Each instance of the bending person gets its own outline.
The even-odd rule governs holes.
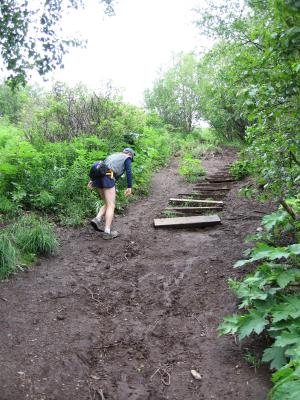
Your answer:
[[[132,192],[132,170],[131,166],[135,153],[132,148],[125,148],[123,152],[113,153],[104,160],[105,171],[105,175],[101,175],[89,181],[88,186],[89,189],[96,188],[100,196],[104,203],[100,210],[95,218],[91,220],[91,224],[95,230],[103,231],[101,227],[103,217],[105,221],[105,229],[104,227],[103,239],[112,239],[118,236],[118,232],[111,230],[111,227],[114,215],[116,196],[116,182],[126,171],[127,183],[127,188],[124,193],[127,198]],[[95,163],[92,168],[96,170],[99,164],[100,163]]]

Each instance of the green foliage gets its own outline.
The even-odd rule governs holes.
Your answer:
[[[57,251],[58,247],[58,242],[54,233],[51,225],[44,219],[38,217],[34,215],[25,215],[12,225],[9,230],[13,237],[16,245],[21,251],[24,254],[51,255]]]
[[[31,2],[1,1],[0,6],[0,52],[6,68],[9,72],[9,82],[14,87],[20,84],[25,85],[29,71],[35,69],[40,75],[44,75],[62,64],[62,59],[69,46],[76,46],[84,44],[80,40],[64,38],[60,27],[60,22],[63,14],[71,7],[76,9],[85,3],[81,0],[67,0],[63,1],[48,1],[44,2],[40,1]],[[106,12],[110,14],[113,12],[112,5],[112,0],[101,0],[102,3],[106,4]]]
[[[240,180],[243,179],[251,174],[251,164],[249,160],[247,159],[239,159],[232,164],[230,168],[230,172],[233,176],[234,177]]]
[[[125,104],[109,90],[106,96],[91,94],[82,86],[71,89],[62,84],[56,84],[51,94],[41,93],[41,97],[33,106],[31,112],[31,120],[26,119],[26,134],[4,122],[0,126],[0,193],[1,201],[0,212],[5,216],[19,215],[24,209],[50,213],[63,224],[77,226],[89,215],[95,212],[99,197],[96,191],[87,190],[88,173],[92,163],[105,158],[110,152],[121,151],[125,147],[130,146],[135,148],[137,156],[133,166],[134,194],[148,193],[151,176],[158,168],[166,164],[171,155],[181,144],[178,134],[168,132],[158,117],[154,118],[153,114],[148,116],[139,108]],[[116,210],[121,211],[128,202],[123,195],[126,182],[123,177],[118,184],[119,193]],[[28,104],[32,104],[31,98]]]
[[[191,132],[195,123],[199,116],[199,101],[198,84],[197,61],[193,54],[179,54],[173,61],[174,66],[164,73],[156,81],[152,89],[145,92],[145,101],[146,105],[149,110],[157,112],[160,117],[167,123],[186,132]]]
[[[298,123],[300,90],[298,75],[300,37],[299,33],[300,19],[299,6],[295,0],[291,2],[268,0],[264,2],[247,1],[244,3],[233,1],[211,5],[199,11],[199,26],[220,39],[216,46],[202,58],[199,68],[202,88],[200,95],[202,102],[202,115],[219,134],[228,137],[240,136],[248,142],[247,156],[251,161],[253,172],[263,181],[265,192],[278,199],[296,195],[299,190],[299,175],[300,139]]]
[[[293,233],[298,230],[296,223],[286,211],[281,208],[276,212],[264,217],[262,223],[264,228],[262,233],[250,238],[252,240],[256,240],[256,244],[251,250],[247,251],[248,259],[238,261],[234,267],[240,267],[246,264],[252,264],[257,267],[241,280],[230,280],[229,285],[239,299],[239,308],[242,312],[225,318],[219,328],[220,334],[229,334],[238,335],[242,339],[253,334],[261,334],[266,331],[273,343],[263,353],[262,361],[270,363],[271,369],[279,370],[273,376],[274,386],[269,395],[269,399],[287,399],[298,398],[300,379],[299,371],[300,355],[300,295],[299,291],[300,281],[300,244],[296,243],[285,246],[279,246],[275,242],[292,229]],[[289,204],[294,204],[296,200],[292,200]]]
[[[188,182],[195,182],[200,179],[199,178],[200,176],[204,176],[206,173],[205,169],[203,168],[201,164],[201,160],[193,158],[194,157],[190,154],[185,154],[183,158],[181,159],[179,169],[179,174],[183,176],[187,179]]]
[[[0,238],[0,279],[2,279],[6,278],[12,273],[13,273],[16,267],[17,255],[17,250],[14,245],[10,237],[5,233],[1,233]]]
[[[251,366],[255,369],[255,372],[261,365],[261,361],[257,355],[247,349],[246,350],[244,357],[245,359],[249,364]]]

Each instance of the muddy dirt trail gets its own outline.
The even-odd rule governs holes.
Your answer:
[[[116,217],[115,227],[122,235],[113,241],[105,241],[89,226],[76,230],[61,229],[62,246],[58,256],[40,260],[39,265],[0,284],[1,295],[0,386],[0,400],[184,400],[225,400],[264,400],[269,387],[269,374],[263,367],[256,371],[245,361],[243,348],[230,337],[218,337],[216,329],[223,316],[236,310],[236,300],[227,287],[228,278],[245,274],[232,268],[233,263],[240,258],[245,247],[243,240],[247,234],[256,231],[263,213],[269,211],[270,206],[237,196],[237,190],[242,183],[235,183],[227,196],[224,212],[220,213],[223,225],[202,229],[155,230],[153,220],[168,203],[168,199],[191,188],[177,173],[177,164],[175,159],[171,165],[154,176],[150,195],[129,206],[125,215]],[[235,159],[235,150],[226,149],[202,163],[209,173],[217,172]],[[193,368],[201,374],[202,380],[195,380],[190,373]]]

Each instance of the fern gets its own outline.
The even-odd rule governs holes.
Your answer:
[[[282,209],[263,218],[263,225],[268,239],[274,240],[272,245],[263,241],[264,234],[255,237],[256,243],[254,247],[246,253],[249,258],[235,262],[235,268],[250,264],[255,264],[256,268],[241,280],[230,279],[228,284],[240,300],[240,313],[225,317],[219,327],[219,335],[230,334],[237,336],[241,340],[252,335],[259,335],[265,332],[272,339],[272,345],[263,351],[262,362],[270,363],[270,368],[278,371],[273,374],[274,386],[269,394],[269,400],[295,400],[300,398],[300,298],[299,294],[300,274],[300,244],[296,243],[285,246],[276,246],[275,236],[280,232],[286,231],[288,225],[292,223],[288,214]],[[297,230],[296,221],[293,229]]]

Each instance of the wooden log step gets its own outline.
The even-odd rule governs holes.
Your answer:
[[[236,179],[232,178],[218,178],[208,177],[206,178],[208,182],[215,183],[232,182],[236,182]]]
[[[203,186],[198,184],[197,186],[197,183],[195,187],[197,190],[201,190],[200,189],[204,191],[204,192],[207,191],[229,191],[230,189],[231,188],[221,187],[217,187],[211,186],[213,187]]]
[[[228,174],[223,174],[225,175],[213,175],[207,176],[207,179],[230,179],[234,178],[232,176]]]
[[[194,193],[198,193],[201,194],[208,196],[216,195],[221,196],[226,196],[228,193],[228,191],[220,191],[216,190],[214,191],[210,191],[204,190],[200,188],[196,188],[196,187],[192,189]]]
[[[207,199],[211,198],[211,200],[218,199],[222,199],[226,197],[228,192],[218,192],[220,193],[212,192],[195,191],[193,192],[203,196]]]
[[[218,206],[210,206],[204,207],[206,206],[202,206],[198,207],[166,207],[164,211],[178,211],[184,213],[193,213],[209,211],[213,211],[217,210],[221,211],[222,209],[222,207]]]
[[[195,197],[199,197],[199,199],[202,199],[213,200],[213,198],[225,197],[224,193],[214,193],[204,194],[198,191],[195,191],[191,193],[181,193],[177,195],[180,197],[184,197],[189,198],[189,196],[194,198]]]
[[[220,201],[224,199],[227,195],[227,193],[214,193],[212,192],[208,193],[194,192],[199,196],[195,196],[191,197],[194,198],[192,199],[199,198],[199,200],[205,200],[216,201]]]
[[[201,194],[195,193],[197,194],[179,194],[178,197],[181,198],[186,198],[192,200],[206,200],[215,201],[219,201],[223,200],[225,196],[223,195],[211,195],[209,196]],[[209,206],[209,203],[208,204]]]
[[[171,198],[170,197],[169,202],[182,203],[189,203],[193,202],[194,203],[205,204],[209,204],[213,205],[214,204],[223,206],[223,201],[207,200],[190,199],[184,198]]]
[[[221,218],[217,215],[209,215],[207,216],[196,216],[182,217],[166,218],[162,218],[154,219],[154,226],[157,227],[204,227],[216,225],[221,223]]]
[[[206,181],[199,181],[194,184],[199,185],[200,185],[204,187],[210,187],[212,186],[217,187],[221,187],[230,188],[231,187],[231,183],[224,183],[222,182],[213,184]]]

